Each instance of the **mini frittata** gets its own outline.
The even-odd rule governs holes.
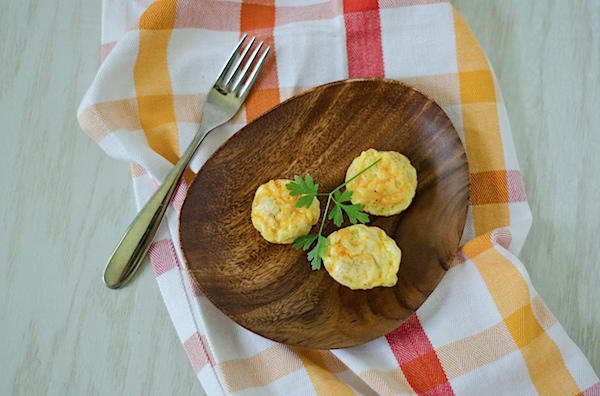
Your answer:
[[[364,211],[371,214],[381,216],[389,216],[397,214],[406,209],[411,203],[416,191],[417,183],[417,173],[407,157],[395,151],[380,151],[373,149],[369,149],[353,160],[346,173],[346,182],[377,160],[382,159],[374,167],[368,170],[347,184],[346,188],[353,193],[351,200],[352,204],[361,204],[365,206]]]
[[[285,186],[293,180],[277,179],[268,182],[260,186],[256,191],[252,206],[251,217],[253,225],[268,242],[279,244],[289,244],[294,242],[299,236],[308,234],[313,225],[318,222],[320,214],[320,202],[315,198],[309,208],[303,207],[299,208],[295,207],[299,196],[291,196],[289,191]]]
[[[323,259],[323,263],[327,271],[337,282],[354,290],[361,289],[365,290],[380,286],[390,287],[395,285],[398,281],[397,274],[399,269],[402,253],[396,242],[381,229],[377,227],[359,224],[339,229],[328,236],[329,245]]]

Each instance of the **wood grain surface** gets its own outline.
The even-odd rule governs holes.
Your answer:
[[[425,300],[443,277],[457,250],[465,223],[469,196],[469,175],[465,151],[457,133],[447,116],[437,104],[408,86],[391,80],[369,79],[343,81],[315,88],[276,107],[239,131],[208,160],[190,187],[180,218],[180,240],[188,268],[207,297],[234,321],[263,336],[289,345],[320,349],[342,348],[362,344],[389,333],[407,319]],[[333,280],[325,270],[313,271],[304,251],[267,242],[253,227],[250,214],[255,191],[261,185],[273,179],[290,179],[310,173],[322,191],[331,191],[344,182],[348,166],[361,152],[371,148],[381,151],[397,151],[407,156],[417,171],[418,185],[412,204],[399,215],[387,217],[372,216],[369,224],[381,228],[396,241],[403,253],[397,283],[394,287],[381,287],[370,290],[353,291]],[[326,236],[338,228],[328,221],[322,233]]]
[[[0,10],[0,176],[0,218],[3,224],[0,233],[0,395],[103,395],[128,394],[161,395],[203,394],[168,316],[151,269],[146,265],[126,291],[116,293],[102,286],[101,276],[105,261],[136,212],[128,166],[109,158],[78,128],[75,110],[99,67],[101,2],[78,2],[73,0],[19,1],[3,1]],[[597,231],[600,227],[600,186],[597,181],[600,170],[600,76],[600,2],[596,0],[565,1],[545,0],[452,0],[478,37],[497,75],[507,107],[534,222],[521,256],[537,292],[600,374],[600,314],[597,306],[600,299],[600,258]]]

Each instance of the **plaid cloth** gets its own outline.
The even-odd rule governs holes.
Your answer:
[[[194,173],[225,140],[252,119],[291,96],[323,83],[354,77],[386,77],[408,83],[437,101],[451,118],[465,146],[470,166],[471,195],[468,216],[460,251],[442,282],[418,311],[398,329],[366,345],[342,350],[302,350],[270,341],[239,327],[209,303],[192,281],[182,262],[178,239],[178,213],[193,174],[189,171],[149,252],[164,301],[195,372],[209,395],[284,395],[406,394],[475,395],[485,391],[497,395],[549,394],[554,395],[599,395],[600,387],[596,373],[536,293],[524,267],[517,258],[532,222],[514,149],[506,111],[496,79],[483,52],[467,24],[446,0],[267,0],[104,0],[102,44],[103,63],[77,114],[82,128],[112,157],[130,162],[138,207],[148,199],[196,132],[205,96],[230,51],[245,31],[272,45],[274,50],[243,110],[229,123],[209,135],[190,166]]]

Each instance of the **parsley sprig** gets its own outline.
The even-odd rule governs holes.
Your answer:
[[[332,220],[337,227],[341,226],[344,220],[344,213],[352,224],[362,223],[364,224],[370,221],[368,215],[363,211],[364,205],[351,203],[352,192],[346,189],[342,190],[347,184],[377,164],[382,159],[378,159],[367,167],[329,193],[318,193],[319,184],[315,184],[311,175],[307,173],[304,179],[298,176],[294,176],[294,181],[287,184],[286,187],[292,196],[300,196],[295,205],[297,208],[304,207],[309,208],[316,197],[321,196],[327,196],[325,212],[321,222],[318,234],[311,234],[298,237],[293,244],[293,248],[301,248],[306,251],[310,249],[307,256],[313,270],[317,270],[321,268],[322,264],[322,259],[329,245],[329,240],[322,233],[326,219]],[[331,211],[329,213],[329,207],[333,204]],[[316,245],[311,250],[311,248],[316,241]]]

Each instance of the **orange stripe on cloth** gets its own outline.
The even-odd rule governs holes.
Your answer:
[[[480,251],[478,255],[470,257],[480,273],[510,334],[512,339],[520,350],[530,374],[532,382],[539,393],[547,395],[560,394],[575,394],[580,391],[567,367],[556,344],[545,331],[533,311],[532,303],[527,282],[517,268],[496,249],[488,249],[481,252],[478,248],[464,246],[465,252],[473,252]]]
[[[459,79],[457,73],[446,73],[448,74],[430,75],[424,76],[404,77],[399,80],[424,94],[430,97],[442,107],[459,105],[461,103],[460,98]]]
[[[329,351],[311,350],[296,348],[292,348],[297,354],[306,370],[317,395],[329,396],[330,395],[355,395],[351,388],[337,378],[337,376],[333,373],[346,371],[346,366]]]
[[[504,357],[530,344],[524,340],[534,341],[533,335],[540,335],[555,324],[556,320],[546,307],[539,296],[535,296],[529,305],[510,315],[506,320],[475,334],[444,346],[437,348],[436,352],[447,374],[449,379],[457,378],[467,373]],[[528,316],[528,322],[521,326],[517,322],[525,311]],[[531,320],[534,314],[536,320]]]
[[[506,327],[502,322],[481,332],[441,347],[437,348],[436,352],[449,379],[457,378],[471,371],[504,357],[518,349],[515,343]]]
[[[84,109],[79,116],[79,121],[84,131],[93,139],[98,142],[113,132],[120,130],[133,131],[142,129],[140,117],[138,109],[138,101],[136,98],[113,101],[96,103]],[[202,111],[206,100],[206,93],[200,93],[196,94],[172,95],[175,118],[179,122],[200,123]],[[241,111],[230,122],[240,124],[245,123],[245,113]]]
[[[273,30],[275,25],[275,19],[276,13],[274,0],[261,0],[260,2],[248,0],[244,0],[241,7],[240,26],[240,33],[249,33],[249,36],[255,36],[258,41],[264,41],[264,46],[271,46],[272,49],[257,81],[249,95],[245,103],[246,117],[246,121],[250,122],[281,102],[278,79],[276,64]]]
[[[246,108],[246,119],[249,123],[275,106],[280,103],[280,94],[278,89],[264,89],[262,90],[257,90],[250,93],[245,106]]]
[[[111,133],[118,130],[134,131],[142,128],[139,117],[137,101],[133,99],[122,100],[96,103],[84,109],[79,116],[78,120],[82,128],[94,141],[99,142]]]
[[[505,203],[510,202],[507,171],[496,171],[476,173],[470,173],[471,203],[474,205],[478,205],[498,203]]]
[[[140,32],[138,56],[134,68],[134,80],[138,104],[140,121],[151,148],[174,164],[179,158],[178,133],[174,108],[171,82],[168,65],[167,50],[175,21],[176,11],[176,0],[163,0],[154,2],[140,18]]]
[[[221,373],[226,386],[229,392],[237,392],[245,389],[257,387],[264,387],[275,381],[303,368],[303,364],[296,354],[289,348],[281,344],[277,344],[249,358],[237,359],[218,363],[218,367]]]
[[[276,14],[274,0],[266,0],[259,3],[252,1],[243,1],[241,8],[241,31],[245,32],[263,29],[273,30],[275,23],[275,16]]]

